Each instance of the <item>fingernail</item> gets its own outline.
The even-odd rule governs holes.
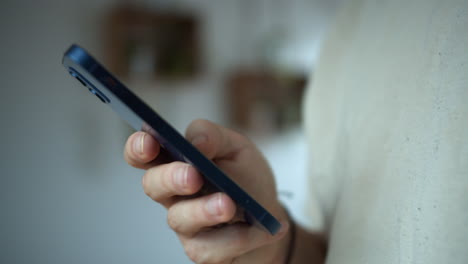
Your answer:
[[[187,172],[188,166],[185,165],[177,169],[175,173],[174,180],[175,178],[175,183],[180,189],[184,189],[187,184]]]
[[[196,146],[201,145],[207,141],[207,137],[204,135],[199,135],[197,136],[191,141],[192,145]]]
[[[215,196],[208,200],[209,201],[205,204],[205,208],[210,215],[216,216],[221,214],[220,208],[221,200],[221,194],[216,194]]]
[[[137,137],[134,139],[133,146],[133,150],[137,153],[141,155],[144,153],[144,143],[146,135],[146,133],[139,133]]]

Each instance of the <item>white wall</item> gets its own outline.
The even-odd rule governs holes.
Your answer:
[[[0,236],[0,263],[189,263],[176,239],[167,228],[163,209],[145,197],[140,186],[142,172],[129,168],[122,159],[122,151],[125,135],[122,123],[111,111],[91,97],[80,85],[70,78],[61,65],[61,56],[70,43],[77,41],[95,53],[99,55],[99,15],[112,1],[58,1],[13,1],[1,3],[1,95],[0,114],[2,125],[0,141],[2,147],[0,176],[1,215]]]
[[[176,238],[167,227],[164,210],[144,195],[140,186],[142,172],[128,167],[122,159],[123,145],[128,132],[122,122],[108,109],[85,91],[78,83],[71,79],[61,65],[62,54],[71,43],[78,42],[100,58],[101,44],[100,16],[114,1],[73,0],[25,1],[8,0],[0,2],[0,90],[0,145],[2,149],[0,156],[0,263],[189,263]],[[181,130],[194,118],[202,117],[223,123],[225,119],[221,101],[223,73],[239,62],[250,63],[255,50],[249,42],[239,37],[245,25],[238,22],[244,17],[242,5],[247,1],[173,1],[187,9],[187,3],[203,15],[205,29],[202,41],[206,44],[207,72],[195,81],[176,84],[160,84],[171,89],[157,93],[145,92],[145,84],[132,83],[143,96]],[[173,5],[168,1],[159,1],[159,4]],[[318,24],[314,32],[324,25]]]

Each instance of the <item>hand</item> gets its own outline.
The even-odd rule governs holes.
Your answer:
[[[199,196],[194,196],[201,188],[203,184],[203,178],[194,167],[182,162],[161,163],[160,147],[158,142],[151,136],[144,132],[137,132],[130,136],[126,144],[124,154],[126,161],[131,165],[138,168],[146,169],[142,182],[145,193],[155,201],[163,205],[168,211],[168,224],[177,234],[189,258],[196,263],[284,263],[289,242],[288,230],[289,224],[287,215],[277,199],[276,189],[271,170],[262,155],[252,143],[245,137],[235,132],[204,120],[195,120],[188,128],[186,134],[187,139],[205,155],[212,160],[228,175],[281,222],[282,228],[274,237],[266,232],[236,219],[236,204],[225,194],[220,192]]]

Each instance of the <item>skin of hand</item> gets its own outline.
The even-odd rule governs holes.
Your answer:
[[[165,207],[167,211],[168,224],[178,236],[188,257],[196,263],[279,263],[284,263],[291,238],[289,232],[289,222],[287,214],[277,199],[276,187],[271,170],[263,156],[257,149],[245,136],[205,120],[196,120],[188,126],[186,133],[186,139],[221,168],[228,175],[281,222],[283,228],[274,236],[254,226],[250,226],[236,217],[237,206],[225,193],[219,192],[199,196],[195,195],[203,187],[203,178],[194,167],[182,162],[163,163],[159,160],[160,148],[159,143],[151,136],[144,132],[137,132],[129,137],[125,146],[124,156],[127,162],[132,166],[146,170],[142,180],[143,189],[148,196]]]

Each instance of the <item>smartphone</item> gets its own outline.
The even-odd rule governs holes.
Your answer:
[[[69,73],[74,77],[103,103],[111,107],[119,116],[125,120],[137,131],[142,130],[152,135],[161,145],[161,149],[169,154],[171,160],[189,163],[197,169],[211,186],[225,193],[235,201],[238,207],[243,209],[246,221],[262,228],[273,235],[277,233],[281,226],[278,220],[274,217],[230,178],[218,167],[201,153],[158,114],[125,86],[85,50],[77,45],[73,45],[64,53],[62,63]]]

